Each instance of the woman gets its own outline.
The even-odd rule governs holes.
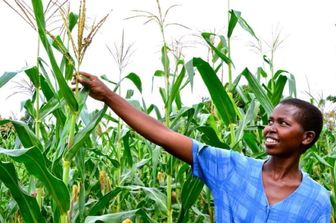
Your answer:
[[[140,134],[154,143],[161,146],[172,155],[192,165],[193,174],[203,180],[212,192],[215,208],[216,222],[296,222],[321,222],[326,223],[330,221],[331,206],[328,191],[300,170],[299,165],[300,156],[317,141],[322,128],[322,114],[316,107],[304,101],[297,99],[290,99],[282,101],[273,111],[268,123],[263,132],[265,139],[266,151],[269,156],[268,160],[258,160],[246,157],[236,152],[207,146],[169,129],[160,122],[136,109],[125,100],[113,92],[101,81],[97,77],[81,71],[79,82],[90,89],[90,96],[105,103],[121,118],[131,127]]]

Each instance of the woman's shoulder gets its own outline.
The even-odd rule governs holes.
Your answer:
[[[212,157],[214,157],[218,160],[227,159],[235,166],[239,168],[255,168],[253,167],[259,168],[265,160],[256,159],[251,157],[249,157],[238,151],[233,150],[229,148],[222,148],[216,147],[209,145],[203,144],[195,140],[193,140],[193,144],[197,147],[197,152],[200,153],[206,153]]]
[[[305,191],[310,195],[308,196],[317,201],[321,206],[330,205],[330,192],[324,187],[316,181],[310,177],[307,173],[303,172],[304,179],[305,185]]]

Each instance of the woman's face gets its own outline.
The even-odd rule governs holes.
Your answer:
[[[302,153],[303,147],[303,143],[306,135],[304,130],[300,123],[298,122],[296,118],[299,114],[300,109],[292,105],[282,104],[278,104],[273,111],[269,119],[268,125],[264,128],[263,133],[265,140],[266,151],[269,155],[282,156],[290,156],[294,154],[299,155]]]

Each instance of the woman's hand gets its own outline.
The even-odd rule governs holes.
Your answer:
[[[80,72],[80,75],[78,81],[85,87],[89,88],[89,93],[92,98],[105,102],[110,94],[112,93],[110,89],[97,77],[88,73],[84,72]]]

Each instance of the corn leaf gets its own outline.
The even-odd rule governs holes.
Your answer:
[[[37,147],[33,147],[30,149],[22,149],[12,150],[0,149],[0,154],[8,155],[11,158],[17,162],[23,163],[30,174],[35,176],[45,187],[54,200],[62,213],[68,212],[70,205],[70,199],[69,192],[65,184],[61,180],[57,178],[49,172],[46,165],[45,158]]]
[[[62,62],[61,63],[61,67],[65,74],[65,80],[71,80],[73,76],[74,70],[75,61],[74,60],[71,56],[63,42],[60,36],[57,36],[53,39],[52,46],[55,48],[61,53],[63,54]]]
[[[273,93],[271,97],[272,104],[275,106],[276,105],[279,103],[282,97],[283,93],[283,91],[287,82],[287,77],[283,75],[280,75],[277,79],[275,83],[275,88]]]
[[[40,86],[40,76],[38,68],[35,66],[30,68],[26,70],[25,71],[25,72],[33,84],[35,88],[39,88]]]
[[[333,164],[333,167],[331,171],[332,173],[333,183],[332,187],[333,185],[333,192],[334,198],[335,200],[336,190],[336,159]]]
[[[313,157],[314,155],[318,161],[322,164],[330,168],[332,168],[334,167],[330,164],[322,157],[316,153],[313,153]]]
[[[236,116],[237,116],[235,107],[236,105],[232,103],[232,101],[226,91],[216,74],[209,64],[200,58],[194,58],[193,61],[194,66],[197,68],[211,96],[211,98],[223,121],[225,125],[229,126],[228,125],[236,122]]]
[[[124,152],[123,156],[125,160],[129,167],[132,167],[133,165],[133,158],[131,153],[130,144],[130,132],[128,131],[122,138],[124,148]]]
[[[10,120],[4,119],[6,120],[0,120],[0,125],[3,125],[10,122],[12,123],[22,144],[25,148],[29,148],[35,146],[41,150],[42,152],[43,148],[42,145],[39,140],[34,133],[35,132],[32,132],[27,124],[23,122],[19,121]]]
[[[186,71],[184,67],[183,67],[175,82],[173,84],[170,97],[169,98],[169,103],[170,105],[168,106],[172,106],[173,101],[176,99],[180,91],[180,88],[184,77],[186,73]]]
[[[169,73],[170,61],[168,55],[168,51],[170,50],[168,46],[166,45],[164,45],[161,49],[161,62],[164,68],[164,73],[165,77],[167,74],[169,77]]]
[[[155,188],[145,187],[141,187],[148,197],[155,202],[158,208],[162,211],[167,212],[166,199],[166,195],[162,193],[159,189]]]
[[[242,74],[247,80],[252,91],[253,92],[263,108],[264,108],[268,116],[269,115],[271,114],[273,110],[273,106],[271,101],[270,98],[268,98],[265,92],[261,86],[255,78],[247,68],[246,67],[242,73]]]
[[[188,211],[198,198],[200,193],[201,192],[204,185],[204,183],[197,178],[192,176],[193,175],[189,174],[187,179],[182,188],[181,197],[182,206],[179,215],[177,222],[178,223],[184,222],[183,221],[188,216],[186,216]]]
[[[23,71],[21,69],[20,71],[10,72],[5,72],[0,78],[0,88],[2,87],[9,81],[19,73]]]
[[[289,85],[288,83],[289,89],[289,93],[292,97],[296,98],[297,97],[296,84],[295,76],[292,74],[290,74],[290,78],[288,79]]]
[[[36,118],[36,112],[33,104],[31,100],[29,98],[26,102],[25,100],[24,107],[29,114],[34,118]]]
[[[210,39],[211,36],[215,36],[215,34],[211,33],[203,33],[201,34],[202,36],[213,51],[227,64],[232,64],[233,66],[233,64],[232,60],[228,57],[226,55],[213,45]]]
[[[58,66],[54,55],[50,44],[47,37],[45,27],[45,22],[42,1],[40,0],[32,0],[32,3],[38,29],[39,36],[42,43],[47,53],[56,79],[60,88],[60,92],[67,102],[72,111],[78,111],[78,104],[71,89],[70,88],[67,84],[64,77],[63,76],[59,67]]]
[[[72,12],[70,12],[68,17],[69,21],[69,29],[71,32],[77,23],[78,21],[78,15]]]
[[[85,219],[84,223],[94,223],[98,222],[113,223],[119,223],[126,219],[133,219],[140,210],[141,209],[136,209],[134,210],[133,210],[121,212],[110,214],[103,215],[99,216],[89,216]]]
[[[133,82],[133,83],[142,94],[142,83],[140,78],[137,74],[133,73],[128,74],[125,78],[126,78]]]
[[[250,132],[245,132],[243,138],[243,140],[246,144],[251,150],[253,154],[257,154],[261,152],[262,152],[262,148],[260,146],[260,142],[258,142],[255,135]]]
[[[40,77],[41,85],[41,89],[44,95],[48,101],[51,100],[59,100],[58,96],[54,91],[54,90],[48,80],[42,76]],[[59,109],[55,109],[57,110],[53,111],[54,116],[56,117],[58,121],[64,125],[66,118],[61,108]],[[60,102],[60,104],[63,104],[63,102]]]
[[[119,194],[122,190],[122,189],[117,187],[113,190],[105,195],[101,198],[99,200],[90,210],[88,215],[92,215],[91,216],[101,213],[108,205],[111,200]]]
[[[252,100],[244,117],[240,123],[237,129],[236,138],[236,143],[238,143],[243,137],[245,128],[246,128],[249,123],[253,120],[254,120],[255,116],[254,117],[255,111],[257,106],[255,100]]]
[[[42,215],[40,211],[40,209],[35,198],[28,195],[23,191],[21,189],[18,183],[17,174],[15,170],[14,165],[11,163],[6,163],[0,162],[0,179],[6,186],[10,191],[14,199],[17,203],[19,207],[20,211],[22,217],[25,222],[40,223],[46,222]]]
[[[241,13],[237,11],[230,10],[229,13],[229,22],[227,36],[229,39],[232,35],[233,31],[236,26],[237,22],[238,24],[238,19],[237,15],[241,16],[240,15]]]
[[[190,60],[184,65],[187,72],[189,78],[189,82],[191,87],[191,91],[193,91],[194,76],[195,72],[194,73],[193,59]]]
[[[54,98],[53,98],[49,100],[40,108],[40,118],[43,119],[48,115],[58,109],[65,105],[65,101],[63,100],[59,101],[58,99]]]
[[[202,141],[209,145],[216,147],[225,149],[229,149],[230,147],[226,144],[221,141],[218,137],[215,130],[211,127],[207,126],[200,126],[196,129],[202,133]]]
[[[251,27],[246,21],[246,20],[241,17],[241,12],[233,10],[230,10],[230,15],[231,15],[235,14],[234,15],[238,20],[238,22],[242,28],[252,35],[256,40],[259,40]],[[232,35],[232,32],[231,33]]]
[[[95,114],[95,115],[89,124],[77,134],[76,135],[74,141],[74,145],[66,152],[65,156],[65,160],[71,160],[75,155],[83,144],[85,140],[89,137],[90,133],[93,131],[100,121],[104,115],[107,109],[107,108],[106,104],[103,109],[99,112]]]

